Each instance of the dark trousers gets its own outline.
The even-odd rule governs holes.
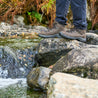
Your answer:
[[[71,9],[73,13],[73,23],[76,28],[82,29],[86,29],[87,28],[86,13],[86,6],[87,0],[56,0],[56,21],[62,24],[66,24],[67,19],[66,18],[70,3],[71,5]]]

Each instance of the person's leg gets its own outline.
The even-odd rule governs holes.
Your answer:
[[[83,30],[87,28],[86,14],[86,6],[87,0],[71,0],[71,7],[73,14],[73,23],[75,27],[79,29],[83,29]]]
[[[56,19],[55,19],[57,22],[65,25],[67,20],[66,18],[69,7],[70,3],[70,0],[56,0]]]
[[[86,17],[86,0],[71,0],[71,7],[73,14],[73,23],[75,27],[75,28],[68,30],[64,29],[64,30],[60,32],[60,35],[65,38],[77,40],[84,42],[86,41],[86,30],[87,26]]]
[[[61,37],[59,34],[59,32],[63,30],[65,26],[67,20],[66,17],[70,3],[70,0],[56,0],[56,17],[55,21],[53,25],[54,25],[52,29],[48,29],[50,30],[47,32],[43,32],[39,33],[39,36],[44,38],[48,38]]]

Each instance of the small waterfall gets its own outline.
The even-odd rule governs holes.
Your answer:
[[[18,49],[14,50],[14,49],[7,47],[9,46],[3,46],[5,47],[0,47],[0,78],[25,78],[31,70],[32,68],[35,64],[35,54],[37,53],[36,49],[35,49],[32,47],[28,47],[24,49],[25,48],[21,49]]]

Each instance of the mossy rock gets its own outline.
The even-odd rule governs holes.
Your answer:
[[[98,79],[98,48],[85,48],[83,49],[75,49],[71,51],[66,55],[62,57],[62,58],[57,61],[52,70],[53,73],[58,72],[70,73],[81,77],[89,78]]]

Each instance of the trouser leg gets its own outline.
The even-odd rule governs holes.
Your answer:
[[[87,0],[71,0],[71,7],[73,14],[73,23],[76,28],[82,29],[86,29],[87,27],[86,14],[86,6]]]
[[[67,19],[66,18],[66,17],[70,3],[70,0],[56,0],[56,19],[55,20],[60,23],[62,24],[66,24]]]

